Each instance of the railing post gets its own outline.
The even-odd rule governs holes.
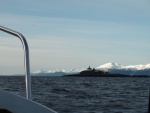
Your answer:
[[[25,75],[26,89],[26,95],[27,99],[31,99],[31,83],[30,70],[30,66],[29,55],[29,51],[28,44],[24,36],[20,33],[10,29],[6,28],[2,26],[0,26],[0,30],[15,36],[19,38],[21,41],[23,46],[24,52],[24,65]]]

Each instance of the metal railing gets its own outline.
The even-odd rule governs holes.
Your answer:
[[[30,66],[29,55],[29,51],[28,44],[24,36],[20,33],[15,31],[2,26],[0,26],[0,30],[12,35],[16,36],[17,37],[21,40],[23,46],[24,54],[24,65],[25,75],[26,89],[26,95],[27,99],[31,99],[31,83],[30,70]]]

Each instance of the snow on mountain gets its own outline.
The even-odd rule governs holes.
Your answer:
[[[124,66],[120,64],[116,63],[107,63],[105,64],[104,64],[95,68],[95,69],[100,70],[107,71],[114,74],[116,73],[119,74],[136,75],[150,75],[150,64],[142,65],[132,65]],[[78,73],[86,69],[81,68],[83,69],[57,69],[45,71],[41,69],[36,71],[31,74],[34,75],[39,75],[54,76],[61,76],[67,74],[71,74]]]
[[[38,70],[34,71],[32,74],[45,73],[47,72],[41,69]]]
[[[58,72],[71,73],[77,73],[85,69],[56,69],[54,70],[48,70],[47,73],[53,73]]]
[[[121,74],[136,75],[150,75],[150,64],[142,65],[135,65],[123,66],[117,63],[108,63],[104,64],[96,68],[96,69],[100,70],[109,71],[110,73],[114,73],[114,74],[116,73],[119,74],[117,73]]]
[[[97,69],[105,70],[114,69],[124,69],[129,70],[127,69],[137,70],[150,69],[150,64],[142,65],[134,65],[124,66],[120,64],[116,63],[107,63],[105,64],[104,64],[96,68]]]
[[[32,75],[37,75],[40,76],[38,75],[47,76],[61,76],[67,74],[79,73],[80,72],[86,69],[81,68],[83,69],[57,69],[45,71],[41,69],[33,72]]]
[[[125,67],[126,69],[130,69],[139,70],[150,69],[150,64],[145,64],[147,65],[130,65]]]
[[[119,69],[123,68],[123,66],[117,63],[108,63],[104,64],[96,68],[97,69],[107,70],[110,69]]]

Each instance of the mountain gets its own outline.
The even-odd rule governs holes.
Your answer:
[[[60,72],[54,72],[52,73],[31,73],[32,76],[59,76],[66,75],[68,73]]]
[[[100,66],[99,66],[95,69],[99,70],[108,71],[109,73],[116,74],[120,74],[135,75],[150,75],[150,64],[142,65],[134,65],[124,66],[117,63],[107,63],[105,64],[104,64]]]
[[[108,63],[104,64],[96,68],[97,69],[107,70],[110,69],[119,69],[123,68],[123,66],[117,63]]]
[[[33,76],[60,76],[68,74],[80,73],[79,72],[85,69],[58,69],[45,71],[41,69],[36,71],[30,74]]]
[[[96,70],[100,70],[111,73],[112,74],[117,74],[132,75],[150,75],[150,64],[142,65],[132,65],[124,66],[120,64],[116,63],[108,63],[101,65],[95,68]],[[79,73],[84,70],[86,69],[56,69],[54,70],[47,70],[49,71],[39,70],[34,72],[30,75],[39,76],[60,76],[64,75],[73,74]]]

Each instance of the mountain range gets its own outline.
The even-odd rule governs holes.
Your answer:
[[[100,70],[107,71],[113,74],[119,74],[134,75],[150,75],[150,64],[142,65],[132,65],[124,66],[120,64],[116,63],[107,63],[105,64],[100,66],[95,69]]]
[[[85,69],[58,69],[45,71],[41,69],[36,71],[32,73],[31,74],[31,75],[36,76],[60,76],[68,74],[80,73],[79,72]]]
[[[116,63],[108,63],[101,65],[95,68],[97,70],[99,70],[106,71],[112,74],[118,74],[133,75],[150,75],[150,64],[142,65],[132,65],[124,66],[120,64]],[[86,69],[57,69],[55,70],[51,70],[47,71],[39,70],[35,72],[32,73],[32,75],[39,75],[54,76],[61,76],[67,74],[71,74],[78,73]]]

